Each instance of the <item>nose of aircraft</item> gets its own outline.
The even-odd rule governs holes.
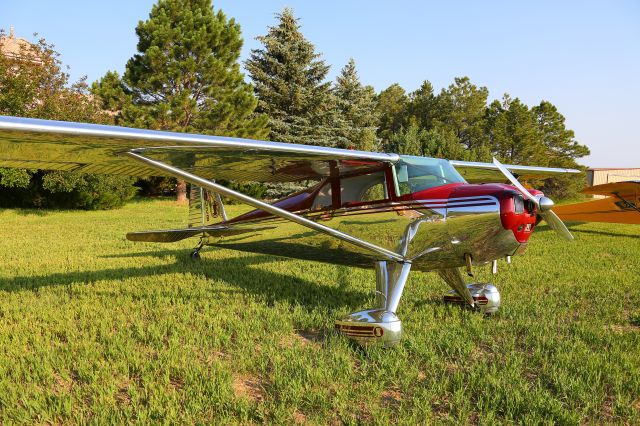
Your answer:
[[[517,241],[521,243],[527,242],[536,225],[537,218],[536,205],[529,200],[525,199],[521,193],[515,190],[505,190],[500,198],[500,215],[502,224],[504,228],[512,231]]]
[[[544,208],[541,206],[540,201],[542,197],[535,195],[524,187],[509,170],[494,157],[493,162],[494,164],[512,184],[515,187],[529,200],[535,205],[539,215],[549,226],[552,229],[559,235],[566,240],[569,241],[573,240],[573,237],[564,223],[560,219],[551,209],[549,205],[550,200],[546,199]]]

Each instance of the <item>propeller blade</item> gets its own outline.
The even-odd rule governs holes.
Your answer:
[[[494,156],[493,163],[508,179],[512,184],[514,186],[520,190],[525,196],[535,203],[538,208],[539,206],[538,199],[529,192],[504,165],[502,165]]]
[[[511,183],[536,205],[538,215],[557,233],[566,240],[572,241],[574,238],[564,223],[560,219],[551,209],[553,202],[545,197],[538,198],[532,195],[515,177],[511,172],[494,157],[493,160],[494,165],[504,174]],[[541,201],[543,198],[545,202],[543,206],[541,206]]]
[[[547,211],[540,211],[539,214],[548,225],[561,236],[568,241],[572,241],[574,238],[566,226],[562,221],[551,209]]]

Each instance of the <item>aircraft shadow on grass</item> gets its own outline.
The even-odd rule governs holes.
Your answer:
[[[640,234],[620,233],[604,231],[581,229],[575,228],[580,225],[586,224],[589,222],[567,222],[566,224],[569,229],[571,233],[599,235],[617,237],[636,238],[636,239],[640,238]],[[538,232],[554,232],[547,224],[541,224],[536,227],[535,231]],[[640,227],[638,227],[639,232],[640,231]]]
[[[198,262],[189,258],[189,251],[177,249],[130,253],[118,255],[101,256],[105,258],[118,258],[155,257],[165,259],[168,263],[172,257],[175,262],[159,265],[55,273],[39,276],[20,276],[8,278],[0,278],[0,290],[8,291],[37,290],[42,287],[55,286],[70,286],[74,284],[87,284],[102,280],[122,280],[134,278],[158,276],[164,274],[187,273],[204,276],[210,280],[218,280],[252,294],[262,297],[268,305],[281,301],[302,305],[307,309],[320,308],[337,309],[360,306],[373,298],[371,293],[342,286],[330,286],[302,279],[293,274],[289,275],[252,267],[258,265],[273,262],[273,257],[261,255],[220,259],[208,259],[205,254]],[[344,282],[349,279],[344,275],[349,273],[345,267],[338,267],[338,272],[335,278],[338,282]],[[217,293],[228,293],[229,289],[221,289],[211,285],[212,298]],[[167,291],[166,295],[172,297],[192,298],[197,297]],[[144,291],[135,291],[135,297],[144,297]],[[158,293],[154,292],[152,297],[157,297]]]

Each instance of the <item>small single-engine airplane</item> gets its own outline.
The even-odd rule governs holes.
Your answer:
[[[598,185],[585,188],[581,192],[586,194],[595,195],[603,195],[607,197],[597,200],[559,206],[554,209],[561,219],[567,221],[594,222],[623,223],[621,224],[640,224],[640,181],[623,181]]]
[[[339,331],[362,344],[378,342],[388,346],[397,343],[401,336],[401,322],[396,313],[410,270],[436,271],[454,291],[450,297],[487,313],[498,310],[500,298],[497,288],[487,283],[466,284],[460,269],[464,267],[471,276],[473,266],[492,263],[495,272],[498,259],[522,254],[538,221],[543,220],[561,236],[570,241],[573,237],[552,209],[554,203],[540,192],[523,187],[512,172],[526,179],[548,177],[558,173],[577,173],[577,170],[505,165],[495,160],[491,163],[479,163],[271,142],[11,117],[0,117],[0,167],[55,170],[139,176],[174,176],[192,184],[189,228],[127,233],[128,240],[150,242],[172,242],[192,237],[201,239],[191,255],[196,259],[203,245],[355,266],[376,268],[376,303],[375,308],[351,314],[335,323]],[[245,182],[315,182],[310,187],[270,204],[215,183],[215,179]],[[253,206],[256,210],[231,219],[226,218],[220,194]],[[480,183],[510,180],[512,185]]]

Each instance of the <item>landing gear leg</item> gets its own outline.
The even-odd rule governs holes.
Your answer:
[[[460,272],[456,267],[438,271],[439,275],[446,281],[453,290],[444,296],[445,303],[460,304],[468,306],[487,315],[493,314],[499,309],[500,303],[500,295],[497,288],[493,285],[489,283],[479,283],[465,284],[464,280]]]
[[[200,251],[203,247],[204,245],[204,241],[201,239],[200,243],[193,249],[190,255],[191,259],[194,260],[200,260],[201,256],[200,255]]]
[[[400,341],[402,332],[401,322],[395,313],[397,309],[411,267],[411,263],[384,261],[377,261],[376,266],[376,308],[353,313],[344,318],[336,321],[336,329],[343,334],[362,345],[375,344],[382,344],[387,347],[395,345]]]
[[[471,308],[475,308],[475,302],[471,293],[467,287],[460,271],[458,268],[448,268],[439,270],[438,269],[438,273],[463,301],[464,303],[468,304]]]

